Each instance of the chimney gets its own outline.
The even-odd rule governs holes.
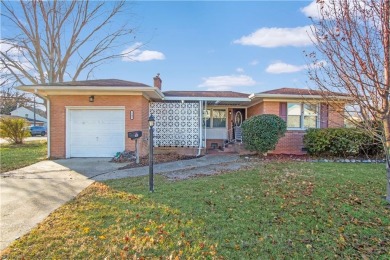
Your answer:
[[[153,78],[154,80],[154,87],[155,87],[161,90],[162,82],[161,78],[159,76],[161,75],[158,73],[156,74],[158,75]]]

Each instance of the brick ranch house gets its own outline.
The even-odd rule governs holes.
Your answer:
[[[141,130],[143,135],[139,140],[141,156],[148,154],[148,118],[151,114],[155,116],[154,145],[157,151],[175,151],[179,153],[197,155],[206,153],[208,149],[223,148],[227,143],[241,142],[241,122],[255,115],[266,114],[275,114],[287,121],[288,130],[285,136],[281,139],[272,153],[295,154],[304,154],[303,137],[306,128],[344,127],[344,118],[336,111],[345,104],[346,96],[338,96],[334,106],[325,104],[318,92],[303,89],[283,88],[250,95],[231,91],[161,91],[162,82],[158,74],[154,79],[154,87],[140,83],[111,79],[57,83],[49,85],[34,85],[18,86],[19,90],[35,93],[47,101],[48,132],[48,157],[53,158],[90,157],[110,157],[125,150],[135,150],[135,142],[127,137],[127,132]]]

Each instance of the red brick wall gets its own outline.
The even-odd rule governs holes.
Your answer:
[[[340,114],[340,109],[342,108],[329,106],[328,111],[328,127],[331,128],[344,127],[344,118],[342,114]]]
[[[95,96],[94,102],[89,102],[89,96],[75,96],[50,96],[50,147],[50,155],[54,158],[65,158],[66,154],[66,106],[91,106],[95,107],[104,106],[121,106],[125,107],[125,135],[130,131],[142,130],[144,136],[148,124],[147,120],[148,116],[148,101],[142,96]],[[135,150],[135,142],[130,139],[126,138],[125,145],[125,150]],[[140,152],[143,156],[149,151],[145,148],[144,141],[140,140]],[[134,119],[130,120],[130,111],[134,110]]]
[[[248,108],[247,109],[247,118],[249,118],[253,116],[258,115],[264,114],[263,109],[264,105],[263,101],[262,103],[259,103]]]
[[[279,102],[264,102],[264,105],[263,114],[273,114],[279,116],[280,104]]]
[[[275,149],[270,153],[275,154],[303,154],[307,153],[302,151],[303,145],[303,136],[305,135],[305,131],[297,131],[293,130],[295,131],[288,131],[286,132],[284,137],[281,138],[277,144]]]
[[[161,154],[176,153],[181,155],[194,156],[198,155],[199,149],[200,148],[194,147],[155,147],[154,150],[154,154]],[[206,150],[205,149],[201,149],[201,155],[204,155]]]
[[[296,130],[286,132],[285,136],[280,139],[274,151],[270,153],[277,154],[303,154],[306,153],[302,151],[303,145],[303,137],[306,131]],[[279,116],[280,105],[279,102],[275,102],[265,101],[248,108],[248,117],[261,114],[274,114]],[[342,115],[337,111],[341,108],[329,106],[328,115],[328,127],[344,127],[344,119]]]
[[[217,143],[218,145],[218,147],[216,148],[223,147],[224,145],[224,140],[222,139],[207,139],[206,142],[206,149],[211,149],[211,144],[213,143]]]

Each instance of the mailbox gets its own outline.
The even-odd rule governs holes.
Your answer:
[[[131,138],[132,140],[140,138],[142,135],[142,131],[135,131],[131,132],[128,132],[128,138]]]

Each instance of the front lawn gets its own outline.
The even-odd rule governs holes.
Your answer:
[[[390,255],[390,210],[382,197],[385,193],[385,165],[379,164],[300,163],[268,163],[251,170],[174,182],[169,182],[157,175],[155,193],[148,193],[147,177],[116,180],[93,184],[74,200],[57,210],[35,229],[8,248],[3,257],[33,259],[88,259],[128,259],[170,258],[175,259],[202,258],[245,259],[332,259],[336,258],[345,259],[388,259]]]
[[[5,172],[21,168],[32,164],[40,161],[46,159],[47,155],[47,142],[41,142],[32,142],[21,144],[2,144],[0,147],[0,161],[1,163],[0,168],[0,172]]]

